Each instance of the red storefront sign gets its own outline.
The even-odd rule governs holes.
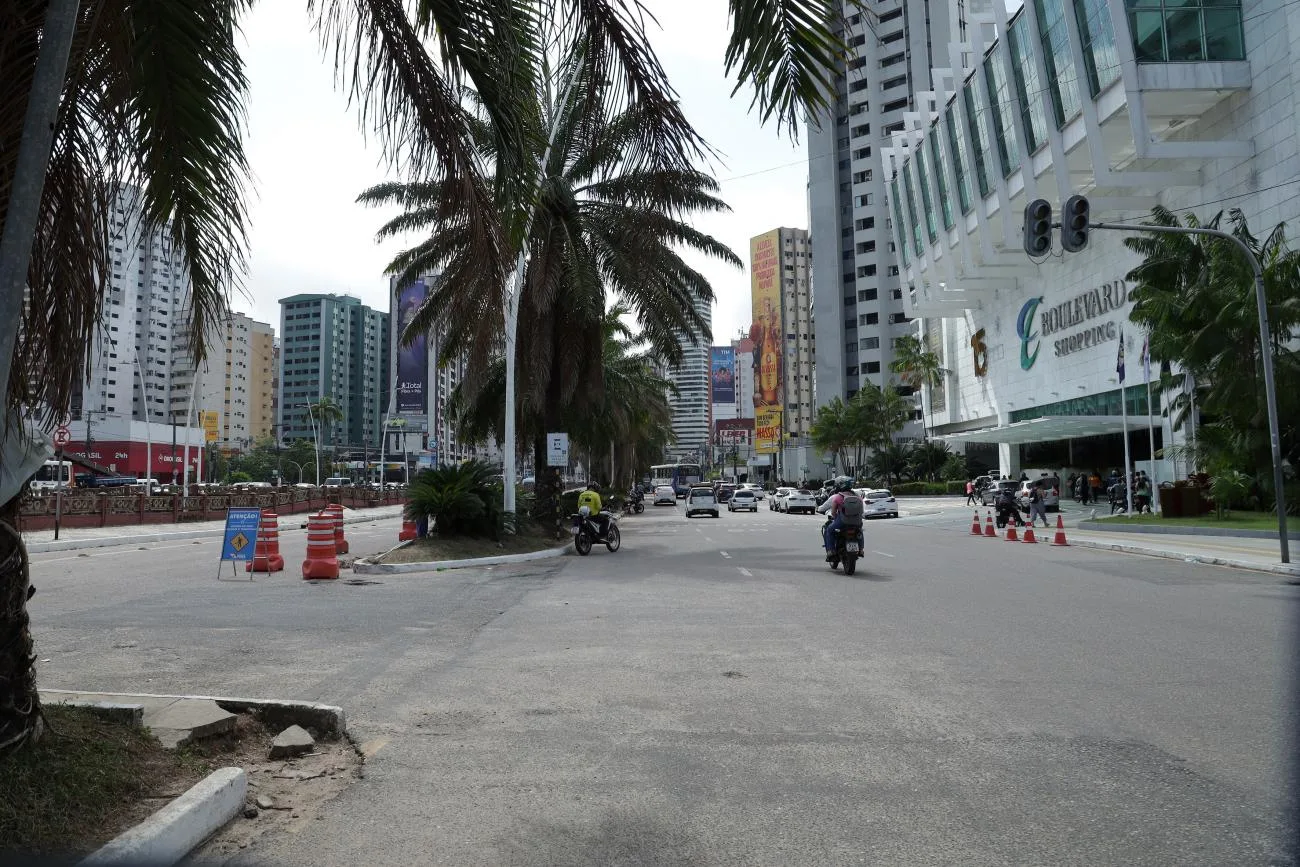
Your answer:
[[[124,476],[146,477],[146,455],[149,450],[144,442],[93,440],[88,453],[84,442],[73,441],[63,449],[65,456],[81,457]],[[149,475],[157,479],[161,474],[169,477],[174,473],[183,473],[185,447],[178,443],[174,448],[170,442],[154,442],[151,447],[152,469]],[[189,448],[190,475],[193,480],[201,478],[203,448],[192,444]]]

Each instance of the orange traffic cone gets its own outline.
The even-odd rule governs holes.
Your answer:
[[[417,526],[415,521],[404,518],[401,531],[399,533],[399,541],[402,542],[413,540],[417,538]]]
[[[270,573],[284,570],[284,560],[279,549],[278,516],[274,510],[267,509],[262,512],[259,536],[256,544],[254,560],[247,564],[246,572],[265,572]]]
[[[975,536],[983,536],[983,531],[978,516],[978,511],[976,510],[974,514],[973,523],[970,531],[970,535]]]
[[[1019,540],[1014,520],[1009,520],[1007,524],[1007,530],[1005,538],[1005,541],[1012,542],[1020,541]]]
[[[1027,527],[1021,541],[1024,543],[1038,543],[1034,532],[1034,527],[1031,522]]]
[[[326,511],[330,513],[335,519],[334,530],[334,535],[336,546],[336,554],[347,554],[349,551],[349,544],[344,535],[343,512],[342,504],[332,503],[326,506]]]
[[[308,535],[306,559],[302,564],[303,579],[336,579],[340,576],[336,552],[334,516],[325,511],[308,517]]]
[[[1058,514],[1058,520],[1055,534],[1052,545],[1057,546],[1069,546],[1066,538],[1062,515]]]
[[[986,512],[986,521],[984,531],[984,537],[995,538],[997,537],[996,530],[994,524],[991,510]]]

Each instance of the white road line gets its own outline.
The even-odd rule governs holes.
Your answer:
[[[873,553],[882,556],[890,558],[894,558],[896,555],[880,551],[873,550],[872,554]]]
[[[738,567],[738,571],[743,575],[747,577],[752,577],[752,572],[744,567]]]
[[[720,551],[721,556],[726,559],[730,559],[732,557],[731,556],[728,552],[724,551]]]
[[[704,537],[706,541],[711,542],[713,541],[711,537],[706,536]]]

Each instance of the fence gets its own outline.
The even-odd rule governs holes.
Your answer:
[[[195,495],[170,494],[150,495],[144,493],[73,490],[61,495],[61,525],[68,528],[177,523],[224,519],[229,507],[255,507],[274,510],[280,515],[318,511],[329,503],[339,503],[354,510],[403,503],[403,492],[345,488],[326,490],[315,489],[283,488],[265,493],[241,492]],[[54,529],[57,499],[52,492],[31,496],[22,503],[18,517],[19,531],[24,532]]]

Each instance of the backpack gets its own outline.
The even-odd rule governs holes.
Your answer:
[[[1041,493],[1038,487],[1034,486],[1031,490],[1029,500],[1032,503],[1037,503],[1041,502]]]
[[[863,520],[864,506],[862,499],[855,493],[850,491],[843,494],[843,498],[839,513],[844,523],[859,523]]]

